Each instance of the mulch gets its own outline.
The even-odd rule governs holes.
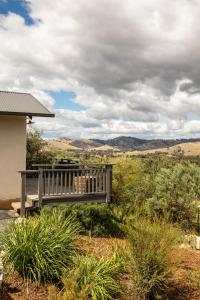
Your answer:
[[[168,291],[167,295],[169,300],[200,300],[200,291],[191,284],[188,279],[189,272],[194,272],[200,269],[200,252],[193,250],[189,249],[185,249],[175,248],[173,255],[174,266],[173,279],[169,283]],[[18,274],[15,274],[10,277],[11,278],[7,277],[0,292],[0,300],[48,300],[48,289],[47,285],[41,286],[36,285],[35,283],[25,282],[22,279]],[[81,237],[77,243],[81,250],[89,254],[93,253],[99,256],[111,256],[113,248],[117,245],[125,247],[125,242],[124,240],[109,238],[99,238]],[[126,293],[121,300],[133,300],[132,296],[127,292],[129,288],[126,288]],[[124,287],[129,281],[128,275],[123,275],[121,279]]]

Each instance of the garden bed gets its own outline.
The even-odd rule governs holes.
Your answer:
[[[187,249],[182,249],[176,248],[174,251],[174,273],[173,280],[169,284],[168,293],[169,299],[185,300],[189,299],[192,300],[196,300],[200,299],[200,293],[195,286],[190,283],[188,279],[188,275],[192,272],[196,271],[200,269],[200,252],[195,251]],[[22,279],[18,274],[14,274],[14,275],[10,277],[6,277],[0,295],[0,300],[47,300],[48,298],[47,286],[38,286],[34,283],[24,283]],[[124,240],[109,238],[99,238],[81,237],[78,242],[78,244],[83,251],[89,253],[94,253],[100,256],[107,256],[111,255],[112,251],[113,245],[119,244],[123,247],[126,245]],[[129,284],[129,280],[128,276],[122,276],[121,279],[122,285],[126,287],[126,292]],[[126,300],[132,299],[131,295],[126,293],[121,299]]]

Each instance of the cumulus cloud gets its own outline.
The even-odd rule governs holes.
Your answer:
[[[200,61],[199,24],[200,4],[199,0],[128,0],[124,1],[118,0],[103,1],[92,0],[82,1],[58,0],[25,0],[28,10],[34,22],[31,26],[27,26],[21,16],[11,13],[0,16],[0,37],[1,41],[0,58],[1,71],[0,76],[0,89],[28,91],[32,93],[49,108],[53,110],[54,100],[49,96],[48,91],[74,91],[76,95],[75,102],[86,107],[83,111],[76,112],[65,109],[56,110],[56,120],[38,120],[37,125],[45,131],[47,136],[94,137],[108,137],[120,135],[134,135],[148,138],[157,137],[165,138],[172,137],[199,136],[200,132]]]

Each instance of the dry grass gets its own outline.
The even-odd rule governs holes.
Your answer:
[[[132,156],[153,154],[160,153],[165,153],[169,155],[173,154],[179,150],[184,151],[184,155],[187,156],[193,156],[200,155],[200,142],[190,142],[186,143],[182,143],[171,147],[165,148],[150,149],[150,150],[137,151],[117,152],[115,155],[119,156],[130,155]],[[80,147],[73,146],[71,140],[50,140],[49,139],[47,148],[55,150],[66,151],[71,151],[82,150],[82,148]],[[87,151],[119,151],[119,149],[118,148],[107,145],[103,145],[98,147],[90,147],[89,144],[89,140],[88,143]]]
[[[183,143],[169,148],[168,153],[171,154],[175,152],[173,151],[177,151],[178,149],[182,149],[180,150],[184,151],[184,155],[188,156],[192,155],[193,156],[200,155],[200,142],[192,142],[188,143]]]
[[[72,141],[68,140],[49,140],[48,143],[47,149],[48,148],[55,150],[65,151],[72,150],[80,150],[79,148],[74,146],[69,143]]]
[[[78,147],[71,144],[73,142],[70,140],[49,140],[48,142],[47,149],[57,150],[64,151],[70,151],[83,150],[84,147]],[[92,145],[92,142],[88,140],[85,140],[85,144],[87,144],[87,151],[114,151],[118,150],[117,148],[107,145],[103,145],[98,147],[94,147],[91,145],[90,147],[90,142]],[[83,141],[84,143],[84,140]]]
[[[144,155],[160,153],[165,153],[169,155],[171,155],[175,153],[179,150],[179,151],[183,151],[185,156],[195,156],[200,155],[200,142],[190,142],[186,143],[182,143],[171,147],[165,148],[161,148],[149,150],[139,151],[132,151],[126,152],[126,155],[131,155],[135,156],[140,155]]]

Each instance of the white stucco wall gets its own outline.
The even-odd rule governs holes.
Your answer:
[[[16,199],[20,198],[21,186],[21,182],[20,175],[17,171],[25,170],[26,166],[26,118],[19,116],[0,116],[0,206],[2,201]]]

